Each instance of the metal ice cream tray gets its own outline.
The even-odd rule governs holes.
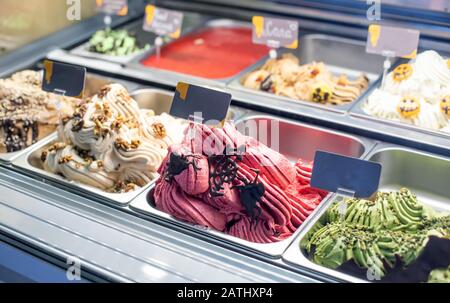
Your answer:
[[[277,117],[251,113],[238,120],[236,124],[239,130],[244,124],[249,125],[256,123],[267,127],[268,142],[273,142],[275,139],[270,130],[274,124],[278,124],[279,132],[279,152],[284,155],[294,163],[298,158],[312,161],[316,150],[324,150],[341,154],[360,158],[367,154],[374,146],[373,142],[364,138],[349,135],[339,132],[286,119],[281,119]],[[129,204],[130,208],[149,216],[163,220],[171,226],[203,236],[208,239],[223,242],[238,248],[251,251],[268,257],[275,258],[280,257],[292,241],[314,215],[317,212],[322,208],[329,196],[323,201],[297,231],[289,238],[276,243],[271,243],[263,244],[250,242],[213,230],[181,221],[155,208],[148,203],[147,196],[152,188],[149,188]],[[259,134],[254,134],[257,138]]]
[[[379,79],[364,96],[354,103],[349,112],[350,115],[356,118],[366,120],[370,120],[392,125],[397,127],[411,130],[429,134],[435,136],[441,137],[445,139],[450,139],[450,131],[446,132],[429,128],[426,128],[403,122],[379,117],[368,114],[364,109],[364,107],[372,93],[381,86],[381,79]],[[446,58],[450,58],[450,54],[448,52],[444,52],[440,51],[439,53]],[[394,64],[390,70],[394,69],[397,64]],[[403,59],[401,62],[409,62]]]
[[[364,159],[376,162],[381,163],[383,167],[379,190],[382,191],[393,191],[405,187],[417,194],[419,201],[433,208],[438,211],[450,212],[450,190],[449,186],[450,174],[450,158],[442,157],[427,153],[394,145],[386,144],[378,144]],[[315,264],[308,257],[305,252],[300,249],[300,244],[305,238],[308,232],[320,219],[331,205],[337,200],[337,196],[333,196],[316,214],[305,226],[292,243],[283,256],[283,260],[297,268],[319,276],[340,281],[353,282],[367,282],[347,274]]]
[[[314,107],[340,113],[344,113],[348,111],[356,101],[362,98],[373,83],[379,79],[382,73],[383,58],[380,56],[369,54],[365,52],[365,42],[328,35],[316,34],[300,35],[299,48],[294,51],[282,50],[279,54],[291,53],[298,57],[301,65],[314,62],[323,62],[335,76],[342,74],[348,75],[349,80],[355,79],[361,74],[365,74],[369,79],[369,86],[355,101],[341,105],[325,105],[313,102],[302,100],[298,100],[258,90],[255,90],[244,87],[241,83],[243,77],[247,74],[260,68],[269,58],[268,56],[262,60],[241,73],[230,82],[227,86],[232,94],[239,91],[239,100],[256,103],[262,106],[276,102],[284,109],[284,104],[293,111],[301,112],[301,106]]]
[[[165,83],[174,86],[176,86],[179,81],[184,81],[192,84],[216,86],[217,87],[225,87],[226,83],[231,81],[235,76],[222,79],[209,79],[185,74],[172,71],[164,70],[145,66],[141,64],[142,60],[154,54],[157,51],[153,48],[132,60],[126,67],[132,69],[138,70],[148,75],[149,79],[155,79],[156,82],[160,82],[163,78]],[[214,19],[204,23],[200,26],[194,27],[190,30],[188,30],[178,39],[182,39],[189,34],[194,34],[205,29],[210,28],[224,27],[231,28],[241,27],[249,28],[251,27],[251,23],[227,19]],[[169,42],[161,47],[168,45],[172,42]],[[216,63],[220,65],[220,61]]]
[[[70,181],[62,176],[45,171],[42,166],[42,162],[40,158],[42,151],[56,142],[57,137],[56,133],[50,136],[22,152],[17,158],[12,161],[13,166],[26,171],[30,175],[43,178],[52,181],[55,185],[60,186],[75,193],[89,197],[96,197],[104,202],[120,206],[125,206],[133,199],[147,188],[151,187],[156,180],[152,181],[142,188],[128,193],[113,193],[104,191],[94,187],[77,182]],[[152,109],[156,115],[169,112],[172,101],[173,93],[165,90],[152,88],[142,88],[130,94],[137,102],[140,108],[147,109]],[[237,108],[231,107],[228,116],[229,119],[238,119],[245,112]]]
[[[127,90],[132,91],[136,89],[138,85],[131,82],[125,81],[93,74],[88,73],[86,77],[85,88],[84,96],[89,96],[93,95],[98,91],[105,85],[111,83],[119,83],[123,85]],[[32,148],[36,145],[34,144],[20,151],[8,153],[0,153],[0,162],[8,163],[12,161],[21,155],[29,152],[34,149]],[[39,141],[42,141],[52,136],[50,135],[44,138]]]
[[[141,57],[145,54],[153,52],[154,48],[153,42],[157,36],[151,32],[143,31],[143,17],[138,20],[118,29],[118,30],[122,30],[122,29],[134,34],[139,45],[142,49],[147,44],[151,45],[149,49],[140,51],[134,54],[123,56],[113,56],[96,53],[89,51],[89,41],[86,42],[72,49],[69,53],[72,55],[116,63],[124,65],[136,59]],[[200,24],[204,23],[204,18],[197,14],[184,12],[183,33],[191,31],[193,27],[197,27]]]
[[[142,26],[142,19],[119,29],[125,30],[135,36],[137,42],[139,47],[142,48],[147,44],[151,47],[146,50],[142,50],[133,54],[124,56],[115,56],[102,54],[89,51],[89,41],[86,42],[70,50],[70,54],[83,57],[101,60],[113,62],[114,63],[125,64],[129,62],[143,53],[153,48],[153,46],[149,43],[153,42],[156,36],[152,33],[143,31]]]

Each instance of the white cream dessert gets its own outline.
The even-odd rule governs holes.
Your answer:
[[[136,101],[131,98],[125,88],[119,84],[112,84],[104,87],[98,94],[87,100],[78,107],[72,117],[64,119],[58,130],[58,141],[43,152],[41,158],[45,170],[57,174],[61,174],[67,179],[80,182],[110,192],[128,192],[144,185],[156,178],[157,170],[166,154],[170,145],[181,142],[183,132],[186,125],[182,120],[173,118],[167,114],[154,115],[153,111],[140,109]]]
[[[369,97],[363,108],[367,114],[381,118],[412,124],[420,127],[448,132],[450,132],[450,65],[449,61],[443,58],[436,51],[424,51],[408,64],[402,64],[398,66],[390,73],[387,76],[384,87],[376,89]]]

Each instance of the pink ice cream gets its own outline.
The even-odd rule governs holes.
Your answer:
[[[152,197],[157,208],[181,220],[211,228],[252,242],[265,243],[280,241],[290,236],[306,219],[328,193],[309,187],[312,164],[299,160],[294,166],[284,156],[253,139],[238,132],[234,126],[227,124],[222,128],[211,128],[203,125],[191,124],[182,143],[171,147],[159,170],[162,177],[157,183]],[[245,146],[245,151],[240,159],[234,158],[236,178],[229,182],[224,182],[218,196],[211,192],[214,179],[212,174],[218,170],[218,165],[210,155],[222,155],[226,145],[234,149]],[[238,187],[248,184],[264,188],[262,195],[251,194],[255,197],[256,205],[249,214],[248,199],[243,197],[247,192]],[[172,175],[175,161],[178,156],[190,163],[182,171]],[[188,136],[190,130],[196,136]],[[214,146],[211,142],[222,143]],[[197,139],[203,137],[203,142]]]

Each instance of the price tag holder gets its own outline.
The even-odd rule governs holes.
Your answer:
[[[387,73],[391,66],[391,59],[395,57],[400,57],[408,59],[416,58],[419,43],[420,31],[412,29],[402,28],[373,24],[369,26],[366,47],[366,53],[377,54],[384,56],[385,60],[383,64],[382,88],[384,87]]]
[[[156,54],[158,58],[161,56],[161,48],[163,44],[163,40],[162,37],[168,37],[172,39],[176,39],[180,37],[182,29],[183,17],[184,16],[181,12],[157,7],[153,5],[147,5],[145,9],[145,17],[142,30],[155,33],[157,36],[155,40]]]
[[[86,72],[86,68],[79,66],[46,60],[44,62],[44,71],[42,85],[42,89],[45,91],[70,97],[83,98],[83,94],[85,85]]]
[[[252,39],[254,44],[264,44],[271,48],[270,56],[273,58],[277,56],[276,49],[283,47],[291,49],[296,49],[298,46],[299,25],[297,21],[293,20],[266,17],[262,16],[253,16],[252,21]]]
[[[216,90],[211,89],[182,82],[178,82],[171,107],[170,114],[174,116],[202,124],[213,126],[223,125],[225,121],[231,102],[231,94]]]
[[[420,31],[412,29],[402,28],[373,24],[368,27],[368,36],[366,46],[366,51],[367,53],[383,55],[389,54],[393,57],[400,57],[410,59],[415,58],[417,54],[417,50],[420,36]]]
[[[112,15],[125,16],[128,14],[128,1],[126,0],[96,0],[97,10],[104,13],[108,15]]]
[[[146,31],[152,32],[160,36],[167,36],[173,39],[179,38],[181,34],[183,19],[183,13],[178,11],[170,10],[157,7],[153,5],[147,5],[145,9],[145,17],[143,25],[143,29]]]
[[[362,198],[369,198],[378,191],[382,167],[381,164],[327,152],[321,151],[317,151],[315,155],[314,164],[311,179],[311,186],[317,188],[347,196]]]

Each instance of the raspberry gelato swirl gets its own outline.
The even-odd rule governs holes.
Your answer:
[[[287,158],[254,139],[243,135],[233,126],[226,122],[223,128],[211,128],[205,125],[191,124],[185,132],[186,136],[182,143],[171,146],[168,154],[158,171],[161,176],[149,198],[155,204],[156,208],[181,220],[213,229],[251,242],[264,243],[276,242],[288,238],[300,226],[319,204],[327,193],[310,187],[312,164],[299,160],[294,166]],[[235,150],[246,150],[236,156],[223,156],[228,149]]]
[[[67,179],[80,182],[108,191],[118,192],[129,191],[145,185],[157,177],[157,169],[166,155],[168,147],[172,144],[182,140],[181,134],[186,126],[183,122],[166,114],[155,116],[152,111],[139,109],[137,102],[131,98],[125,88],[118,84],[104,86],[98,94],[87,100],[77,108],[72,116],[64,119],[58,129],[58,141],[42,153],[42,158],[44,169],[55,174],[61,174]]]

